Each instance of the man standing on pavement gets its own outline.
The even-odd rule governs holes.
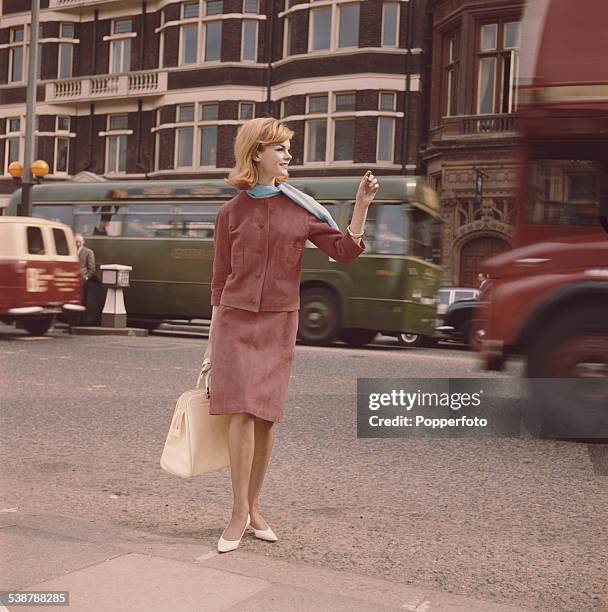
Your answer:
[[[75,238],[80,265],[80,271],[82,276],[83,286],[83,303],[87,309],[82,316],[84,324],[88,324],[90,319],[90,306],[89,302],[92,301],[90,282],[95,276],[95,256],[92,250],[84,246],[85,240],[81,234],[77,234]]]

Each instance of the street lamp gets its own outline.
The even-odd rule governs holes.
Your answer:
[[[31,195],[32,181],[23,181],[24,167],[20,161],[14,161],[8,166],[8,171],[17,184],[21,184],[22,193],[18,213],[19,216],[30,216],[31,212]],[[36,179],[37,185],[49,173],[49,167],[47,162],[43,160],[36,160],[31,166],[31,173]]]

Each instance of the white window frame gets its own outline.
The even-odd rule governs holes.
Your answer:
[[[128,114],[124,113],[115,113],[107,116],[107,131],[101,134],[106,138],[105,165],[105,175],[123,175],[127,174],[128,140],[128,135],[132,135],[132,130],[124,129],[111,129],[111,120],[113,117],[126,115],[128,120]],[[114,138],[118,139],[123,137],[126,139],[125,146],[125,170],[109,169],[110,147],[110,143]],[[120,141],[117,139],[116,164],[118,166],[120,162]]]
[[[348,46],[340,47],[339,42],[340,22],[342,9],[351,5],[358,5],[359,9],[359,21],[358,26],[360,29],[361,17],[361,1],[356,1],[354,2],[347,2],[334,5],[337,11],[336,23],[335,42],[335,46],[331,50],[355,49],[359,48],[359,31],[357,31],[357,46]]]
[[[203,63],[208,64],[217,64],[221,63],[222,59],[222,54],[223,26],[223,20],[219,19],[207,20],[203,24],[203,35],[200,46],[203,54]],[[210,24],[220,23],[220,40],[219,59],[208,60],[206,56],[207,42],[207,29]]]
[[[377,131],[376,154],[375,159],[377,163],[394,163],[395,149],[396,121],[396,117],[394,115],[380,114],[379,113],[377,123]],[[380,144],[380,119],[390,119],[393,123],[392,130],[391,148],[390,159],[386,160],[380,160],[379,156]]]
[[[380,44],[381,48],[399,48],[400,26],[400,18],[401,6],[400,2],[396,1],[389,2],[383,2],[382,9],[381,33]],[[385,9],[388,4],[393,4],[397,6],[396,31],[396,45],[386,45],[383,43],[384,39],[385,21],[386,21],[385,16],[386,12]]]
[[[241,37],[241,62],[249,62],[256,63],[258,58],[258,51],[259,31],[258,20],[248,19],[242,20]],[[247,58],[249,59],[244,59],[245,41],[245,33],[246,29],[245,27],[247,23],[251,23],[255,25],[254,42],[254,59]]]
[[[291,36],[291,29],[293,26],[292,16],[286,16],[284,19],[283,44],[283,50],[282,57],[286,58],[290,56]]]
[[[245,9],[247,1],[248,0],[243,0],[242,9],[242,13],[247,15],[258,14],[259,14],[259,0],[255,0],[256,4],[256,9],[255,13],[250,11],[246,11]]]
[[[75,137],[75,133],[71,133],[72,121],[71,115],[57,115],[55,121],[54,151],[53,174],[61,176],[69,176],[69,168],[71,144],[70,140]],[[59,139],[64,139],[68,140],[68,152],[65,171],[57,171],[57,163],[58,155],[57,157],[58,143]],[[69,122],[68,129],[59,129],[59,122],[61,118],[67,118]]]
[[[334,51],[359,48],[359,44],[355,47],[339,47],[340,9],[350,4],[359,4],[360,7],[362,2],[358,0],[359,1],[334,3],[331,5],[322,5],[316,8],[312,2],[309,9],[309,27],[307,49],[307,54],[326,54]],[[330,46],[326,49],[312,50],[312,44],[314,37],[314,23],[311,12],[317,9],[331,8],[330,17]]]
[[[58,53],[57,64],[57,78],[70,78],[73,76],[74,54],[74,36],[70,37],[64,37],[62,34],[62,30],[64,25],[72,25],[73,28],[75,24],[68,22],[60,23],[59,35],[60,41],[59,41],[57,53]],[[62,62],[62,58],[61,49],[62,45],[69,45],[71,51],[70,60],[70,65],[69,76],[65,77],[61,77]]]
[[[200,21],[198,19],[190,18],[180,24],[179,29],[178,58],[178,66],[194,66],[200,64],[200,53],[201,27]],[[184,62],[184,28],[189,26],[196,26],[196,37],[197,35],[196,45],[195,62]]]
[[[132,44],[130,40],[138,35],[134,31],[122,33],[115,33],[116,22],[129,20],[131,22],[131,26],[133,29],[133,24],[131,16],[112,19],[112,34],[103,38],[104,41],[108,40],[110,44],[109,63],[109,74],[115,75],[118,74],[124,74],[131,71],[131,56]],[[113,71],[115,55],[114,47],[114,43],[120,43],[120,69],[117,73]],[[125,40],[129,40],[129,52],[128,57],[129,65],[127,70],[125,70]]]
[[[2,137],[4,140],[4,174],[8,174],[8,167],[11,162],[9,162],[9,149],[10,141],[18,140],[18,155],[17,160],[11,160],[14,161],[23,161],[22,158],[24,150],[22,143],[24,138],[24,134],[21,127],[24,125],[25,118],[20,116],[9,116],[2,120],[5,121],[5,133]],[[10,120],[19,119],[19,131],[9,131]]]
[[[194,161],[198,163],[196,167],[206,169],[213,169],[217,168],[217,150],[219,139],[219,125],[216,120],[214,121],[201,121],[196,129],[198,138],[197,147],[197,156]],[[204,128],[210,128],[212,127],[216,128],[216,159],[214,165],[203,165],[202,160],[202,132]]]
[[[21,27],[17,26],[9,29],[9,46],[8,79],[8,84],[17,83],[23,83],[26,79],[27,53],[25,38],[26,35],[25,26]],[[21,48],[21,79],[17,80],[12,79],[14,56],[14,50]],[[23,41],[12,41],[14,31],[15,32],[19,30],[21,30],[23,34]]]
[[[305,124],[303,165],[313,165],[321,163],[329,163],[335,166],[347,165],[352,164],[354,160],[334,160],[335,152],[335,128],[336,120],[345,119],[352,119],[355,123],[356,128],[356,110],[348,111],[335,111],[336,96],[342,94],[352,94],[357,92],[349,91],[341,91],[333,92],[316,92],[307,94],[304,124]],[[309,132],[308,125],[310,120],[321,120],[326,119],[326,145],[325,158],[321,160],[314,160],[308,161],[308,140]],[[325,94],[328,98],[328,108],[327,112],[321,113],[309,113],[309,109],[310,97],[319,96],[324,96]],[[353,157],[355,152],[353,147]]]
[[[202,128],[207,127],[216,127],[218,130],[218,143],[219,141],[219,128],[221,124],[220,119],[214,119],[202,120],[202,110],[204,105],[217,105],[219,110],[219,101],[209,100],[207,101],[186,103],[178,106],[176,110],[176,122],[167,127],[174,128],[174,147],[173,170],[178,171],[189,171],[203,169],[207,170],[212,169],[217,169],[217,149],[216,152],[216,165],[202,165],[202,153],[201,149],[202,143]],[[188,166],[178,166],[179,152],[179,129],[190,128],[193,130],[192,147],[192,165]],[[193,105],[193,120],[189,121],[179,121],[179,107]],[[157,129],[157,150],[155,156],[156,169],[158,170],[159,166],[158,144],[160,141],[160,129]],[[156,120],[160,122],[160,115]],[[156,127],[160,128],[160,124]]]
[[[255,101],[246,100],[245,101],[241,101],[239,102],[238,113],[238,117],[240,121],[246,121],[249,119],[242,119],[241,117],[241,113],[242,105],[246,104],[251,105],[252,105],[252,117],[250,118],[255,118]]]

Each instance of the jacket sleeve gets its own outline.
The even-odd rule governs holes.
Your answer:
[[[87,272],[86,270],[87,279],[92,278],[95,274],[95,270],[96,266],[95,261],[95,256],[93,251],[89,249],[86,259],[86,264]]]
[[[363,239],[358,246],[349,235],[331,227],[324,221],[311,214],[309,218],[308,239],[330,257],[339,263],[347,264],[353,262],[362,253],[367,249]]]
[[[215,220],[214,239],[213,274],[211,285],[211,306],[219,306],[222,292],[228,276],[231,272],[229,228],[228,224],[227,211],[220,208]]]

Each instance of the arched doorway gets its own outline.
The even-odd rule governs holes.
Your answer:
[[[510,249],[510,245],[505,240],[491,236],[486,236],[473,239],[463,245],[460,254],[460,261],[459,286],[468,287],[478,287],[477,275],[479,271],[479,264],[486,259]]]

